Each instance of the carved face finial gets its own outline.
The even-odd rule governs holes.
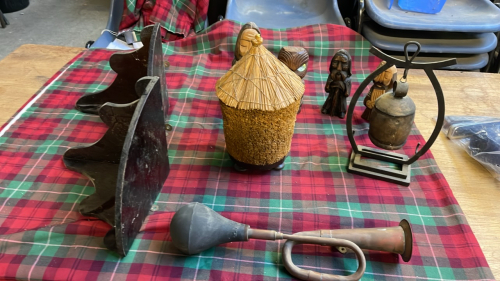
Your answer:
[[[301,78],[305,76],[307,72],[307,65],[309,58],[309,56],[305,48],[300,47],[282,47],[278,55],[278,59],[282,62],[291,70],[295,73]]]
[[[260,31],[256,24],[252,22],[249,22],[242,26],[242,27],[238,35],[234,51],[235,57],[233,61],[233,64],[249,51],[252,46],[251,40],[255,39],[255,34],[260,34]]]
[[[256,30],[252,29],[247,29],[242,32],[242,37],[241,35],[240,43],[238,47],[239,48],[239,52],[242,58],[248,51],[249,51],[252,46],[252,41],[258,33]]]
[[[351,77],[351,57],[349,53],[345,50],[341,48],[334,56],[330,64],[329,71],[331,72],[334,70],[338,70],[343,71],[347,73],[347,77]]]

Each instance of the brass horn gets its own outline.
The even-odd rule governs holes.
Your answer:
[[[223,217],[201,203],[191,203],[178,210],[172,219],[170,226],[170,233],[174,246],[184,253],[189,255],[196,254],[223,243],[239,241],[247,241],[251,239],[276,240],[287,239],[283,248],[283,259],[285,267],[293,276],[305,280],[360,280],[366,268],[366,261],[362,249],[376,250],[400,254],[404,261],[409,261],[412,253],[412,237],[411,228],[407,220],[402,220],[398,226],[385,228],[347,229],[308,231],[290,235],[270,230],[252,229],[247,225],[236,222]],[[297,244],[316,244],[336,247],[344,252],[345,248],[351,249],[357,257],[359,265],[355,273],[348,276],[344,276],[320,273],[309,270],[304,270],[293,264],[291,257],[292,247]]]
[[[348,276],[343,276],[330,274],[320,273],[314,271],[301,269],[292,262],[291,256],[292,248],[298,244],[309,244],[332,245],[321,243],[319,239],[323,239],[328,240],[332,239],[339,240],[346,240],[351,242],[358,247],[362,249],[380,251],[394,253],[401,255],[403,261],[408,262],[411,258],[413,241],[411,227],[408,221],[404,219],[396,227],[377,228],[343,229],[308,231],[293,234],[292,236],[301,236],[314,237],[319,240],[314,243],[304,242],[293,239],[288,239],[285,243],[282,250],[284,266],[290,274],[297,278],[305,280],[321,280],[325,281],[342,280],[359,280],[363,274],[366,266],[367,265],[363,254],[361,259],[359,255],[355,250],[359,263],[358,269],[355,273]],[[337,244],[334,246],[342,253],[347,252],[343,245]],[[357,273],[362,269],[361,276]],[[347,247],[353,249],[352,247]]]

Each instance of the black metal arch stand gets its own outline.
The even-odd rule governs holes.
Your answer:
[[[80,212],[84,215],[96,217],[111,225],[111,229],[104,238],[104,243],[108,249],[115,251],[121,256],[125,256],[163,186],[169,172],[169,164],[162,104],[161,87],[158,77],[149,77],[138,79],[134,91],[139,99],[127,104],[105,103],[98,112],[102,120],[109,128],[102,138],[93,144],[72,148],[66,151],[63,157],[63,161],[66,167],[81,173],[90,179],[95,187],[95,192],[80,202]]]
[[[424,63],[412,62],[413,58],[418,54],[419,48],[412,58],[408,60],[408,54],[405,49],[406,61],[400,60],[392,57],[384,53],[380,50],[372,46],[369,52],[387,62],[387,63],[373,72],[362,82],[353,96],[350,102],[347,114],[346,126],[348,138],[353,150],[349,162],[347,170],[349,172],[383,180],[403,185],[408,186],[410,182],[410,165],[416,161],[421,156],[428,151],[438,136],[444,121],[445,109],[444,96],[438,80],[432,69],[440,68],[456,64],[456,59],[451,59],[430,63]],[[405,69],[405,78],[409,69],[423,69],[429,78],[435,91],[438,104],[438,116],[436,125],[430,137],[421,149],[416,148],[415,154],[411,157],[405,155],[357,145],[355,141],[352,126],[352,118],[356,103],[363,91],[373,79],[393,65]],[[401,170],[381,167],[362,161],[361,157],[369,158],[401,165]]]

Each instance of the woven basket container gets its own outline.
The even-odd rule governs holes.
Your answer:
[[[283,160],[290,150],[296,117],[304,90],[304,85],[299,77],[290,70],[262,45],[262,40],[258,34],[252,42],[253,46],[216,84],[216,93],[220,100],[227,151],[236,160],[243,163],[258,166],[269,166]]]
[[[275,111],[249,110],[241,110],[227,106],[221,102],[221,108],[223,116],[223,126],[227,150],[230,155],[237,160],[246,163],[254,165],[271,165],[283,159],[289,152],[294,129],[296,114],[299,108],[300,99],[289,106],[285,108]]]

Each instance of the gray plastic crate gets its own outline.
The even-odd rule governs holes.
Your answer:
[[[228,0],[226,11],[226,18],[237,21],[241,23],[252,22],[256,23],[258,27],[269,28],[286,28],[325,23],[329,23],[341,25],[345,25],[336,0],[256,0],[252,1],[246,0]]]
[[[428,31],[409,31],[405,30],[389,29],[379,25],[374,22],[365,22],[362,32],[362,35],[376,47],[381,49],[393,51],[400,51],[404,49],[404,45],[409,41],[418,41],[421,45],[421,53],[447,53],[470,54],[478,54],[490,52],[495,49],[497,42],[497,36],[493,33],[468,33],[450,32]],[[415,51],[416,47],[410,44],[409,51]]]
[[[488,0],[451,0],[447,1],[442,10],[436,14],[427,14],[407,11],[403,10],[397,5],[393,5],[389,11],[388,6],[389,0],[364,0],[366,12],[377,23],[388,28],[395,29],[411,30],[434,31],[471,32],[476,32],[483,33],[500,31],[500,10],[492,3]]]

